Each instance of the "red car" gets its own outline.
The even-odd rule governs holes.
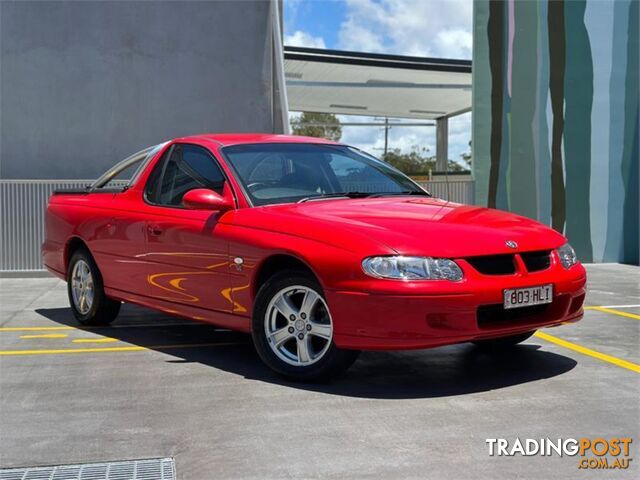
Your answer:
[[[353,147],[314,138],[273,135],[225,134],[184,137],[149,148],[123,160],[85,190],[56,192],[49,201],[43,255],[46,268],[67,281],[70,305],[80,324],[99,325],[114,321],[123,301],[236,330],[251,332],[258,354],[270,368],[289,378],[307,380],[330,377],[353,363],[359,350],[419,349],[469,341],[492,349],[514,345],[531,336],[536,329],[579,320],[583,314],[586,274],[565,237],[540,223],[510,213],[438,200],[396,169]]]

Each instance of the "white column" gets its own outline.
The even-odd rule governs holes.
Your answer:
[[[284,67],[284,57],[283,34],[281,20],[281,6],[279,0],[271,0],[271,9],[274,65],[275,81],[273,87],[275,94],[274,102],[278,103],[273,105],[274,113],[274,131],[280,130],[285,134],[290,134],[290,128],[288,116],[289,112]],[[280,119],[275,118],[279,113]]]
[[[436,120],[436,171],[441,172],[448,170],[448,117],[441,117]]]

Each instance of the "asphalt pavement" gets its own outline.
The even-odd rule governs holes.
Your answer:
[[[640,267],[604,264],[588,266],[589,288],[585,318],[577,324],[548,329],[506,354],[486,354],[467,344],[421,351],[364,353],[344,377],[330,384],[297,384],[282,380],[260,363],[248,336],[126,305],[113,327],[80,329],[67,306],[65,283],[53,278],[0,278],[0,464],[3,468],[165,457],[174,457],[178,479],[249,478],[471,478],[639,478],[640,384]],[[489,456],[487,438],[514,439],[632,437],[631,466],[625,470],[579,470],[577,456]]]

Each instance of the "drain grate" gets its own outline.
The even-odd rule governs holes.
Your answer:
[[[170,458],[156,458],[124,461],[40,467],[31,467],[4,469],[0,469],[0,480],[176,480],[174,459]]]

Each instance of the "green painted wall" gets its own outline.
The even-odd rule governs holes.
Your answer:
[[[639,263],[639,187],[638,170],[639,155],[638,44],[639,0],[619,0],[612,2],[597,0],[548,1],[476,0],[474,6],[473,111],[473,153],[477,203],[516,212],[549,224],[566,235],[583,261]]]

